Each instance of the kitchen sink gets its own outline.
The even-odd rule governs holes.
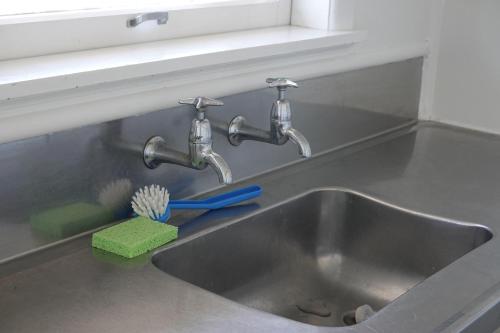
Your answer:
[[[301,322],[319,326],[342,326],[356,324],[354,310],[362,306],[378,311],[419,283],[492,238],[492,234],[486,227],[439,218],[407,210],[352,191],[336,189],[320,189],[301,195],[205,234],[180,242],[153,255],[153,263],[164,272],[233,301],[260,310]]]

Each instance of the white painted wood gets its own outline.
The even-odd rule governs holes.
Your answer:
[[[373,38],[374,42],[378,43],[391,40],[403,43],[417,38],[421,40],[429,35],[431,11],[434,4],[434,0],[305,0],[292,0],[291,25],[327,30],[361,30],[368,31]]]
[[[500,134],[500,45],[499,41],[500,21],[499,17],[500,9],[500,2],[496,0],[455,0],[447,1],[445,6],[439,51],[433,108],[431,115],[431,119],[438,121],[488,132]]]
[[[146,22],[135,28],[126,28],[126,20],[132,16],[130,12],[120,13],[119,11],[110,16],[83,17],[70,19],[64,18],[43,22],[30,22],[0,25],[0,39],[2,43],[0,50],[0,60],[12,59],[114,46],[195,36],[284,25],[290,25],[290,14],[291,0],[274,0],[245,5],[201,8],[197,9],[180,9],[171,11],[168,23],[164,25],[158,25],[153,22]],[[140,12],[148,8],[135,9]]]
[[[307,0],[293,0],[292,3],[291,24],[297,26],[326,30],[353,30],[354,24],[354,20],[355,0],[317,0],[313,1]]]
[[[200,70],[208,66],[222,65],[226,66],[234,62],[249,61],[263,58],[280,56],[300,52],[310,52],[315,49],[322,49],[351,44],[358,42],[364,37],[361,32],[329,32],[288,26],[280,27],[228,33],[133,45],[65,54],[15,60],[0,62],[0,100],[5,100],[69,89],[82,88],[91,85],[150,76],[157,76],[175,72]]]
[[[328,30],[330,19],[330,10],[331,0],[316,0],[312,1],[308,0],[293,0],[292,4],[291,21],[291,25],[317,29]]]
[[[329,30],[350,30],[354,29],[354,18],[355,6],[356,0],[331,0],[328,27]]]
[[[2,11],[2,6],[0,6],[0,26],[5,25],[28,23],[56,21],[79,19],[93,17],[124,15],[133,15],[139,13],[161,11],[171,11],[193,9],[234,7],[235,6],[275,3],[282,0],[210,0],[193,2],[180,0],[172,0],[165,3],[161,6],[157,5],[162,1],[142,1],[142,5],[125,1],[121,1],[120,3],[108,1],[81,1],[69,2],[69,6],[65,8],[53,7],[47,8],[46,3],[41,1],[37,3],[38,10],[32,6],[28,6],[23,8],[18,11],[12,11],[8,14]],[[17,14],[28,12],[30,14]],[[15,4],[11,7],[16,8]]]

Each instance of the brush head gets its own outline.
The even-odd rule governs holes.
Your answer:
[[[158,185],[150,185],[152,186],[142,188],[138,190],[135,194],[132,199],[132,207],[134,211],[137,215],[149,218],[156,221],[165,222],[165,214],[167,210],[169,199],[169,194],[165,187],[161,187]]]
[[[178,236],[178,228],[171,225],[156,222],[144,217],[140,216],[100,231],[93,234],[92,239],[92,246],[128,258],[133,258],[165,244],[177,238]]]

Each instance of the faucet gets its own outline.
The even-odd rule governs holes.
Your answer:
[[[270,117],[270,130],[267,131],[253,127],[247,124],[247,119],[240,115],[233,118],[229,124],[228,131],[228,138],[230,143],[235,146],[239,146],[244,140],[252,140],[269,143],[277,145],[284,145],[289,139],[298,146],[300,156],[304,158],[308,158],[312,155],[309,143],[305,137],[297,130],[292,127],[291,116],[291,109],[290,102],[285,98],[285,94],[288,87],[298,88],[297,83],[285,78],[268,78],[266,81],[270,88],[278,88],[278,98],[272,105]]]
[[[179,100],[179,104],[186,104],[193,105],[196,111],[196,117],[192,122],[189,134],[189,152],[187,154],[168,148],[165,140],[159,136],[155,136],[149,139],[146,143],[143,150],[143,159],[146,166],[152,169],[156,168],[163,163],[168,163],[180,165],[194,169],[200,170],[204,169],[209,165],[217,173],[220,184],[230,184],[232,181],[232,174],[229,167],[223,158],[212,149],[212,143],[211,126],[209,120],[205,118],[205,114],[207,106],[222,106],[225,104],[221,101],[205,97],[198,97]]]

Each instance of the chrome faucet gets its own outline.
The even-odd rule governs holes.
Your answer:
[[[239,145],[245,140],[252,140],[269,143],[277,145],[284,145],[289,139],[298,146],[300,156],[308,159],[311,155],[311,151],[310,146],[306,138],[298,131],[292,127],[291,116],[291,109],[290,102],[285,98],[285,94],[288,87],[298,88],[298,84],[286,78],[269,78],[265,81],[269,84],[269,88],[278,88],[278,98],[272,105],[270,117],[270,130],[266,131],[248,125],[246,119],[240,115],[233,118],[229,124],[228,131],[228,138],[230,143],[235,146]]]
[[[144,146],[143,157],[146,166],[153,169],[164,163],[171,163],[199,170],[205,169],[208,165],[212,167],[219,177],[219,182],[223,184],[230,184],[232,181],[232,174],[230,168],[222,157],[213,151],[212,144],[211,126],[209,121],[205,117],[206,108],[209,106],[221,106],[225,104],[221,101],[204,97],[198,97],[179,100],[179,104],[189,104],[194,106],[196,110],[196,117],[192,122],[189,137],[189,152],[187,154],[168,148],[165,140],[159,136],[155,136],[149,139]]]

